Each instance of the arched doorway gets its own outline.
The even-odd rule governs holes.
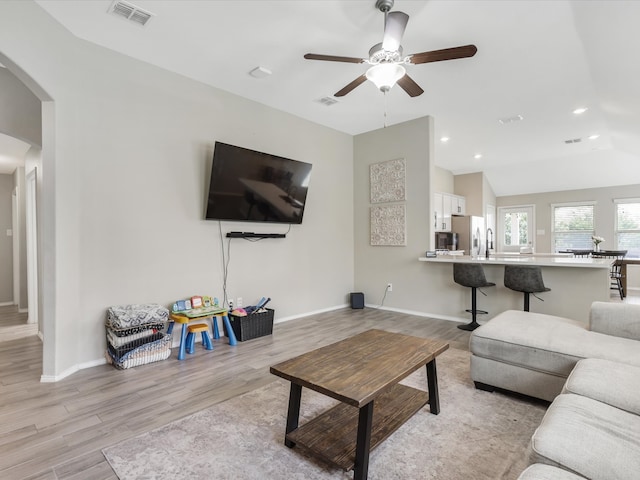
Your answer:
[[[16,137],[33,145],[38,154],[31,158],[33,162],[25,176],[29,175],[30,187],[29,200],[25,210],[30,211],[32,226],[27,225],[31,237],[30,246],[32,254],[29,274],[31,285],[26,288],[32,296],[30,307],[35,313],[43,344],[43,363],[41,381],[50,381],[54,379],[55,355],[55,320],[54,307],[55,250],[51,247],[55,244],[53,212],[52,206],[53,202],[54,140],[54,103],[51,97],[23,70],[0,51],[0,62],[35,98],[40,112],[40,125],[36,126],[31,122],[31,130],[19,127],[30,124],[30,122],[10,122],[0,117],[0,132]],[[5,115],[22,115],[20,102],[30,102],[26,97],[10,92],[11,97],[8,108],[4,109]]]

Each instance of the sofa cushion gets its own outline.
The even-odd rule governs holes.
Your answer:
[[[592,331],[629,339],[640,340],[640,305],[634,304],[625,304],[606,302],[593,302],[590,310],[589,329]]]
[[[567,469],[592,480],[637,480],[640,467],[640,417],[587,397],[573,394],[562,394],[557,397],[547,411],[540,425],[531,439],[532,462],[543,463]]]
[[[566,376],[551,374],[529,368],[482,357],[471,355],[470,373],[473,381],[480,383],[479,388],[485,388],[489,386],[503,389],[541,399],[550,402],[561,393],[566,381]]]
[[[533,464],[523,471],[517,480],[584,480],[584,477],[579,476],[566,470],[545,464]]]
[[[585,359],[578,362],[576,366],[569,376],[563,389],[563,393],[571,393],[588,397],[635,414],[640,416],[640,367],[599,359]]]
[[[637,341],[589,331],[585,325],[577,321],[555,316],[522,311],[510,310],[498,315],[472,333],[470,341],[470,350],[474,355],[557,375],[567,377],[579,359],[591,357],[601,358],[640,366],[640,346]]]

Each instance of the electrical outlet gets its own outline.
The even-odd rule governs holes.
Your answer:
[[[387,286],[387,291],[392,293],[393,289],[392,283],[388,283]]]
[[[237,303],[235,304],[237,308],[242,308],[243,306],[243,298],[241,297],[237,297]]]

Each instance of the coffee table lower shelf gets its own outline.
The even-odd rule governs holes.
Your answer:
[[[294,443],[296,447],[303,448],[315,456],[346,471],[354,469],[359,408],[344,403],[340,403],[332,408],[286,435],[286,439]],[[372,426],[370,449],[372,450],[381,443],[427,403],[429,398],[427,392],[400,384],[396,384],[375,399]]]

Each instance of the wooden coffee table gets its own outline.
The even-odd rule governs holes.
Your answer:
[[[437,384],[436,357],[450,347],[444,342],[373,329],[272,366],[270,372],[291,382],[285,440],[285,445],[291,448],[297,446],[346,471],[354,470],[354,480],[365,480],[368,473],[369,452],[378,445],[425,405],[429,403],[431,413],[438,414],[440,409]],[[314,390],[342,402],[302,426],[298,427],[302,387]],[[426,364],[428,392],[397,383]]]

